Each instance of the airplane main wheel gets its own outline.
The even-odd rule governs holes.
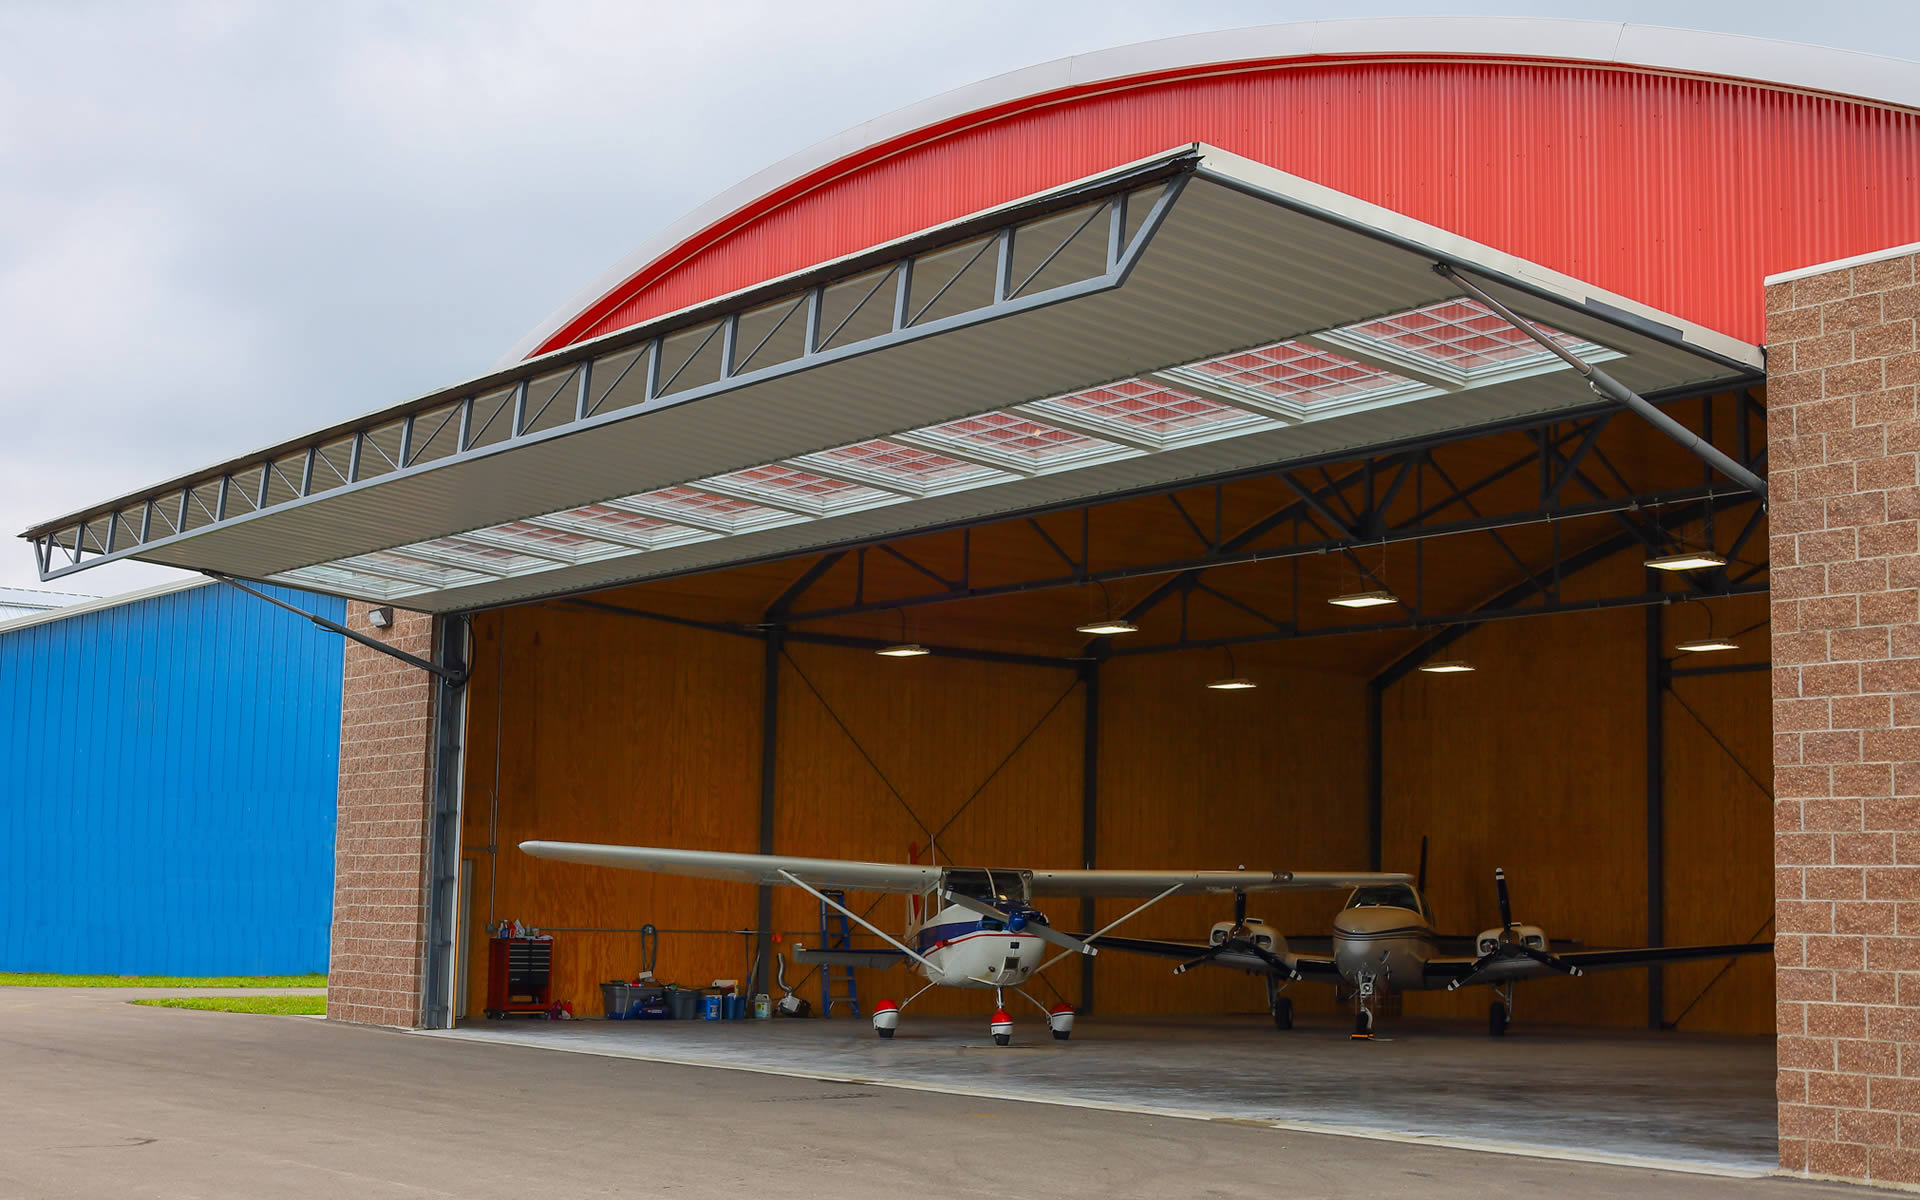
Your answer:
[[[1293,1003],[1290,997],[1277,997],[1274,1001],[1272,1008],[1272,1013],[1275,1026],[1278,1030],[1290,1030],[1294,1027]]]
[[[1360,1009],[1356,1014],[1355,1027],[1353,1037],[1357,1039],[1364,1039],[1372,1037],[1373,1015],[1370,1010]]]
[[[1489,1035],[1493,1037],[1502,1037],[1506,1034],[1509,1020],[1508,1010],[1505,1004],[1497,1000],[1490,1005],[1489,1012]]]
[[[875,1030],[881,1039],[891,1039],[894,1035],[896,1029],[889,1027],[880,1027]]]
[[[1009,1045],[1011,1040],[1011,1035],[1004,1033],[994,1033],[993,1038],[996,1045],[1003,1047]]]

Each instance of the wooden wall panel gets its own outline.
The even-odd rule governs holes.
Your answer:
[[[1770,676],[1765,670],[1746,673],[1675,678],[1663,709],[1667,817],[1666,930],[1670,942],[1731,943],[1770,938],[1774,898]],[[1688,1030],[1767,1034],[1775,1031],[1774,972],[1772,958],[1757,956],[1726,962],[1683,964],[1665,970],[1665,1018]],[[1679,658],[1680,668],[1766,660],[1768,650],[1765,595],[1714,602],[1716,633],[1745,632],[1740,651]],[[1665,644],[1705,634],[1705,618],[1698,604],[1670,608],[1665,615]]]
[[[1441,931],[1468,934],[1498,922],[1492,871],[1507,868],[1516,919],[1543,926],[1550,936],[1603,945],[1641,945],[1646,927],[1644,612],[1632,609],[1500,622],[1472,631],[1448,652],[1477,666],[1471,675],[1411,675],[1388,690],[1383,702],[1385,764],[1383,865],[1413,871],[1422,835],[1430,838],[1428,895]],[[1625,972],[1523,984],[1517,1003],[1518,1020],[1625,1025],[1645,1024],[1645,973]],[[1484,1015],[1490,996],[1482,989],[1409,995],[1406,1012],[1462,1016]],[[1625,557],[1569,580],[1569,590],[1632,585],[1643,568]]]
[[[543,862],[515,849],[525,839],[604,841],[720,849],[753,849],[758,839],[760,645],[754,641],[619,617],[530,606],[483,615],[477,622],[464,838],[465,856],[474,861],[469,930],[468,1012],[478,1013],[484,997],[485,928],[489,913],[539,926],[636,927],[649,921],[663,930],[744,928],[754,924],[753,890],[731,884]],[[598,982],[631,974],[638,964],[635,936],[561,934],[555,993],[585,1015],[599,1013]],[[739,937],[662,932],[660,973],[688,983],[738,975],[744,970]],[[487,853],[490,803],[497,796],[497,857]]]
[[[1113,660],[1102,667],[1099,865],[1109,867],[1186,867],[1272,869],[1366,868],[1368,845],[1364,678],[1292,667],[1282,653],[1266,647],[1238,652],[1234,668],[1261,683],[1255,691],[1209,692],[1202,684],[1227,672],[1224,654],[1198,653]],[[1096,1004],[1103,1013],[1262,1011],[1264,988],[1257,979],[1224,970],[1201,970],[1175,977],[1168,961],[1108,952],[1096,960]],[[1203,941],[1211,925],[1232,915],[1229,896],[1169,899],[1122,930],[1137,936]],[[1324,935],[1343,894],[1251,896],[1248,914],[1264,918],[1284,932]],[[1293,993],[1302,1011],[1332,1011],[1330,990],[1296,987]],[[1102,925],[1132,907],[1125,901],[1102,901],[1097,908]]]

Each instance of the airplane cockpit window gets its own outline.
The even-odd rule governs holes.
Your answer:
[[[956,893],[991,903],[1015,903],[1024,905],[1029,902],[1031,873],[1026,870],[998,868],[949,868],[943,873],[942,882],[944,887]]]
[[[1354,891],[1346,907],[1350,909],[1372,907],[1390,907],[1407,909],[1416,912],[1424,911],[1419,896],[1413,887],[1407,884],[1386,884],[1359,888]]]

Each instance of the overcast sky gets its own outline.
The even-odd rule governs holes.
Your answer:
[[[843,128],[952,87],[1052,58],[1167,35],[1330,15],[1325,4],[1087,0],[915,4],[550,2],[105,3],[0,1],[0,358],[9,370],[0,398],[0,586],[39,587],[29,546],[11,537],[29,524],[479,373],[557,305],[668,222],[740,179]],[[1637,21],[1767,36],[1920,59],[1914,0],[1478,0],[1349,0],[1339,15],[1549,15]],[[95,594],[142,586],[170,573],[136,564],[101,568],[52,585]]]

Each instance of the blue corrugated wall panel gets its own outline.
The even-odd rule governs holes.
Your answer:
[[[0,634],[0,971],[207,975],[296,973],[326,970],[332,887],[341,698],[342,638],[234,589],[209,584]],[[344,621],[344,601],[271,587],[280,598],[335,621]]]

